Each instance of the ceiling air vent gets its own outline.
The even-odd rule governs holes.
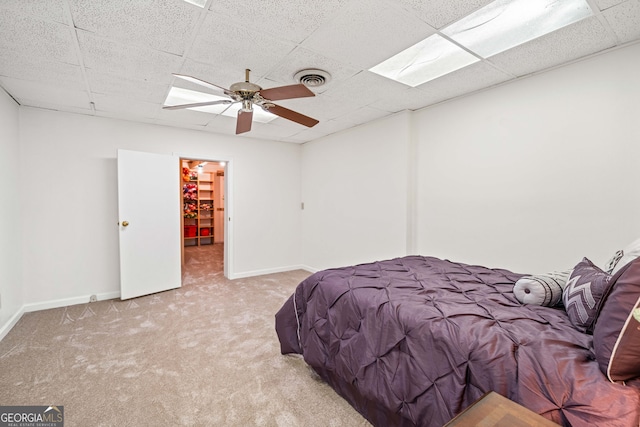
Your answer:
[[[330,79],[330,74],[325,71],[317,69],[306,69],[300,71],[295,74],[294,79],[298,82],[303,84],[308,87],[313,88],[322,86],[327,83]]]

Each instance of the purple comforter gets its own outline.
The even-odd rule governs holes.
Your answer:
[[[563,309],[521,305],[512,294],[513,284],[521,275],[504,270],[461,264],[429,257],[410,256],[402,258],[318,272],[302,282],[276,315],[276,328],[283,353],[301,353],[307,363],[374,425],[441,426],[485,393],[493,390],[561,425],[570,426],[639,426],[640,391],[636,387],[610,383],[599,369],[593,353],[592,336],[576,331]]]

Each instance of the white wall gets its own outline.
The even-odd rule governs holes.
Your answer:
[[[0,340],[17,319],[23,304],[23,295],[21,261],[21,235],[20,194],[23,190],[19,154],[19,106],[4,91],[0,90],[0,197],[1,201],[0,206]]]
[[[585,255],[601,266],[617,250],[640,236],[640,120],[637,107],[640,96],[640,43],[413,113],[363,125],[304,145],[302,163],[303,199],[306,205],[303,215],[303,263],[315,269],[338,266],[415,253],[529,273],[570,268]]]
[[[301,171],[304,204],[303,219],[304,264],[314,270],[382,259],[405,255],[407,248],[407,169],[410,163],[408,156],[409,126],[409,114],[401,114],[304,144]]]
[[[23,233],[25,303],[32,304],[98,294],[112,294],[119,291],[118,235],[116,152],[117,148],[158,153],[178,153],[192,158],[231,159],[233,164],[233,179],[234,211],[232,221],[234,236],[232,272],[236,277],[297,267],[301,264],[300,231],[300,191],[299,170],[301,149],[299,145],[210,134],[202,132],[28,108],[20,108],[20,154],[25,173],[21,185],[24,228]]]
[[[414,121],[418,142],[419,160],[417,245],[420,253],[525,272],[538,272],[572,267],[585,255],[601,266],[618,249],[640,236],[640,119],[638,103],[640,99],[640,43],[632,46],[415,113]]]

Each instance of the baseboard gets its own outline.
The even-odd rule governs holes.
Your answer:
[[[303,265],[296,265],[292,266],[289,266],[258,270],[236,273],[228,278],[232,280],[251,277],[270,274],[278,273],[296,270],[304,270],[312,272],[309,268]]]
[[[17,323],[25,312],[24,307],[23,305],[4,325],[3,324],[0,328],[0,342],[9,332]]]
[[[311,273],[315,273],[321,270],[315,268],[305,265],[301,265],[300,268]]]
[[[89,303],[90,301],[90,295],[61,299],[40,302],[36,303],[26,304],[23,306],[24,312],[31,312],[74,305],[78,304]],[[97,301],[112,299],[120,297],[120,291],[97,294],[96,293]]]

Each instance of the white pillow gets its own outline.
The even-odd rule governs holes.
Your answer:
[[[615,253],[609,260],[605,266],[604,271],[609,274],[612,274],[612,272],[618,262],[619,262],[623,255],[623,250],[619,250],[615,252]]]
[[[622,257],[618,261],[613,267],[611,274],[614,274],[624,266],[640,256],[640,238],[630,244],[622,250]],[[616,257],[617,253],[613,256]]]
[[[570,269],[565,271],[557,271],[548,273],[525,276],[519,279],[514,285],[513,292],[520,303],[538,305],[551,307],[557,305],[562,299],[563,291],[573,270]]]

